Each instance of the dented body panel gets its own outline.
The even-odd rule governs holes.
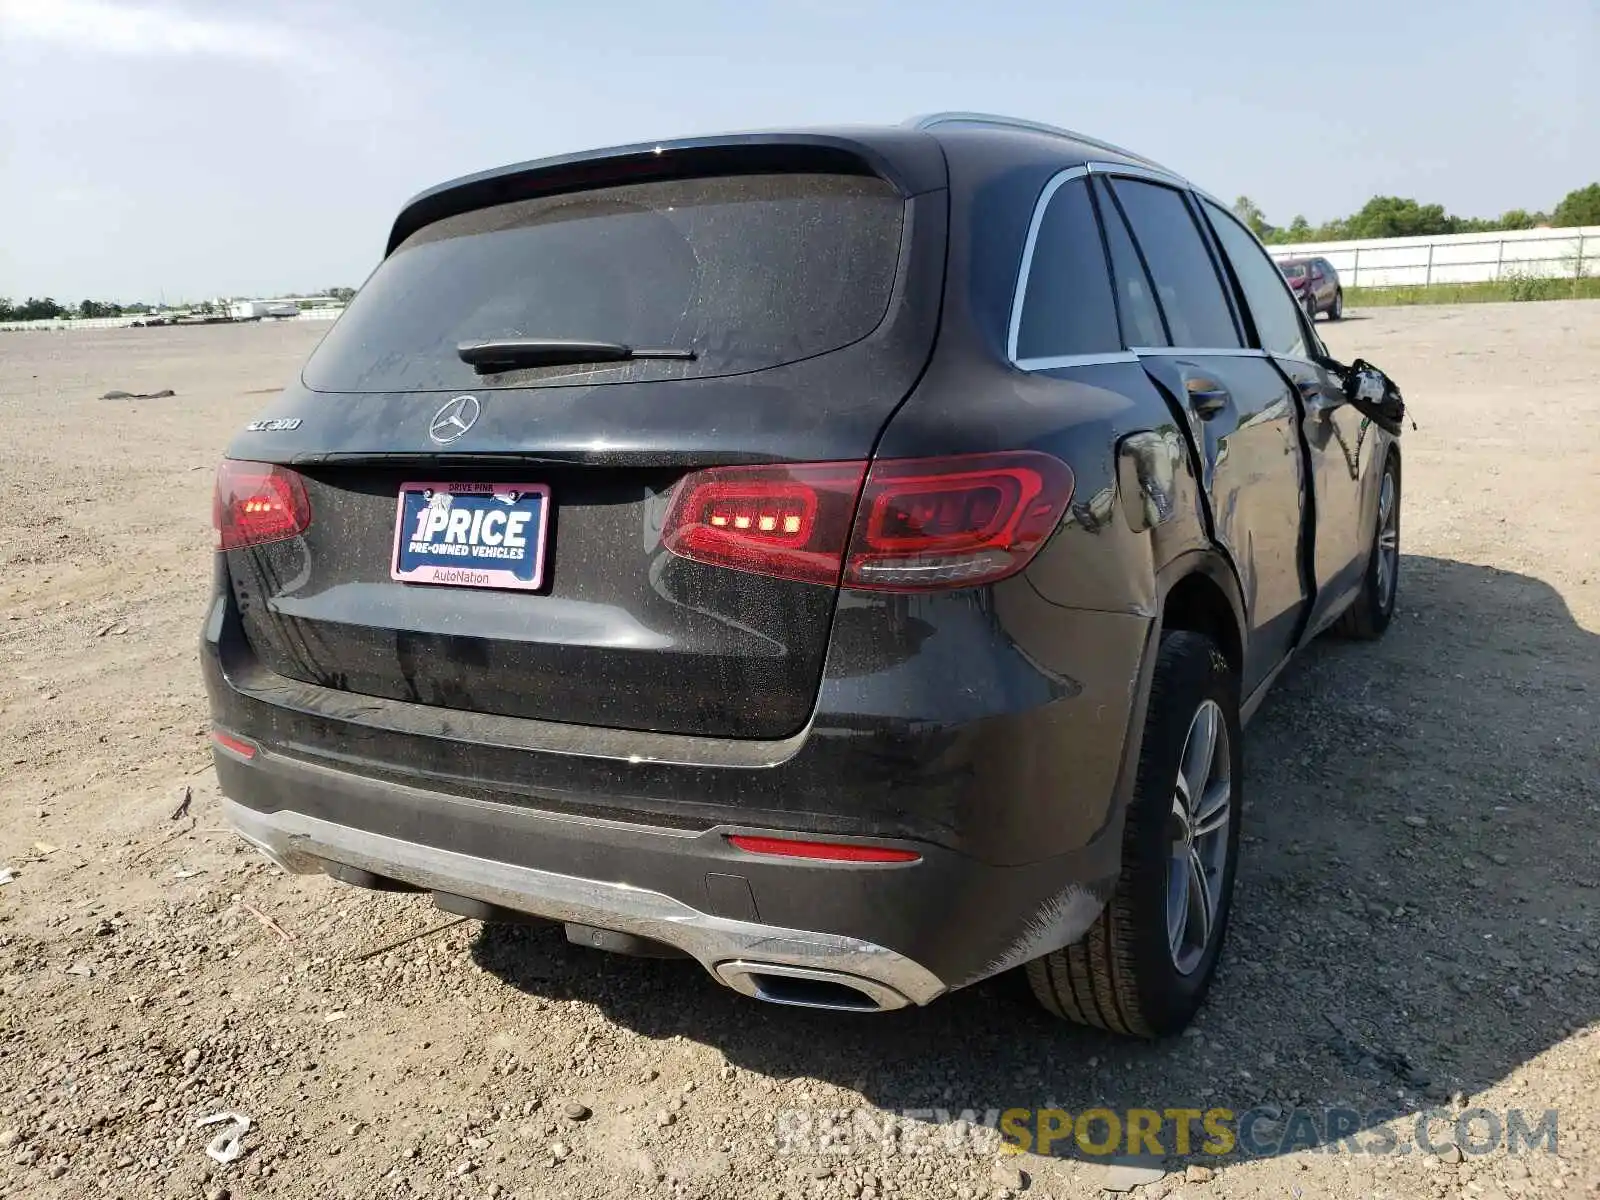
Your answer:
[[[332,869],[675,945],[714,972],[760,946],[786,968],[826,967],[878,982],[917,1004],[1080,938],[1114,889],[1166,596],[1188,575],[1212,580],[1233,612],[1246,689],[1261,689],[1348,582],[1386,438],[1308,408],[1310,380],[1259,352],[1195,360],[1170,347],[1022,367],[1007,346],[1034,209],[1053,177],[1117,154],[1055,135],[965,128],[776,134],[639,147],[493,171],[423,194],[396,221],[391,252],[437,221],[522,197],[695,171],[821,169],[868,172],[896,186],[907,205],[897,269],[882,321],[863,339],[816,356],[731,376],[673,378],[617,373],[483,389],[471,427],[442,447],[429,425],[452,391],[322,392],[296,381],[272,407],[277,427],[242,431],[228,455],[293,468],[305,479],[314,521],[296,538],[221,554],[200,650],[215,723],[255,752],[216,751],[232,823],[290,870]],[[662,511],[685,472],[714,465],[926,458],[1011,451],[1044,452],[1071,469],[1072,497],[1051,535],[1019,574],[981,585],[911,593],[791,582],[688,561],[661,547]],[[390,576],[386,525],[402,480],[505,478],[550,486],[549,582],[535,595],[417,588]],[[731,834],[835,839],[915,851],[915,861],[894,864],[768,859],[734,849]],[[1200,422],[1184,405],[1185,387],[1201,373],[1227,385],[1231,409]],[[1358,442],[1347,480],[1328,475],[1327,447]]]

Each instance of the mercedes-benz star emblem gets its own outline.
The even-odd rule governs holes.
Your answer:
[[[461,395],[450,400],[437,411],[429,425],[429,434],[432,440],[440,444],[450,443],[465,434],[477,420],[480,413],[480,403],[474,395]]]

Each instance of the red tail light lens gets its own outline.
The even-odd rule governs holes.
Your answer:
[[[968,586],[997,580],[1021,570],[1053,531],[1071,497],[1074,481],[1069,468],[1053,457],[1033,450],[922,459],[893,459],[863,462],[721,468],[692,473],[677,486],[662,533],[666,549],[691,560],[799,581],[888,591],[919,591]]]
[[[219,466],[214,497],[213,513],[219,550],[232,550],[290,538],[305,532],[311,522],[311,510],[303,482],[297,473],[280,466],[225,459]]]
[[[866,464],[859,461],[805,465],[716,468],[691,474],[678,483],[663,529],[663,543],[669,551],[694,561],[810,583],[837,585]]]
[[[1056,527],[1071,497],[1074,482],[1071,470],[1055,458],[1039,452],[1023,451],[980,455],[874,461],[868,474],[843,575],[846,587],[906,591],[966,586],[998,580],[1022,569]]]

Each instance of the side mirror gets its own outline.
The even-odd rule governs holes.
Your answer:
[[[1360,360],[1345,372],[1343,389],[1346,400],[1352,403],[1364,402],[1369,405],[1380,403],[1392,384],[1388,377],[1380,370]]]
[[[1395,436],[1400,436],[1406,409],[1399,388],[1388,375],[1365,360],[1359,358],[1343,369],[1343,392],[1347,401],[1365,416]]]

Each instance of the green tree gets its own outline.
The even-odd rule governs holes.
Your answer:
[[[26,301],[14,307],[12,320],[32,320],[55,319],[62,317],[68,311],[51,297],[39,298],[29,297]]]
[[[1600,183],[1593,183],[1587,186],[1568,193],[1556,207],[1551,217],[1551,224],[1558,227],[1568,227],[1600,225]]]
[[[1532,229],[1547,222],[1545,214],[1519,209],[1513,209],[1503,214],[1494,224],[1496,230],[1521,230]]]
[[[1267,222],[1261,209],[1245,195],[1237,198],[1232,207],[1233,213],[1251,229],[1259,238],[1266,240],[1275,232],[1272,226]]]
[[[1361,210],[1342,223],[1347,231],[1346,236],[1353,238],[1380,238],[1447,234],[1457,231],[1458,221],[1447,214],[1440,204],[1421,205],[1411,198],[1375,196],[1366,203]]]

